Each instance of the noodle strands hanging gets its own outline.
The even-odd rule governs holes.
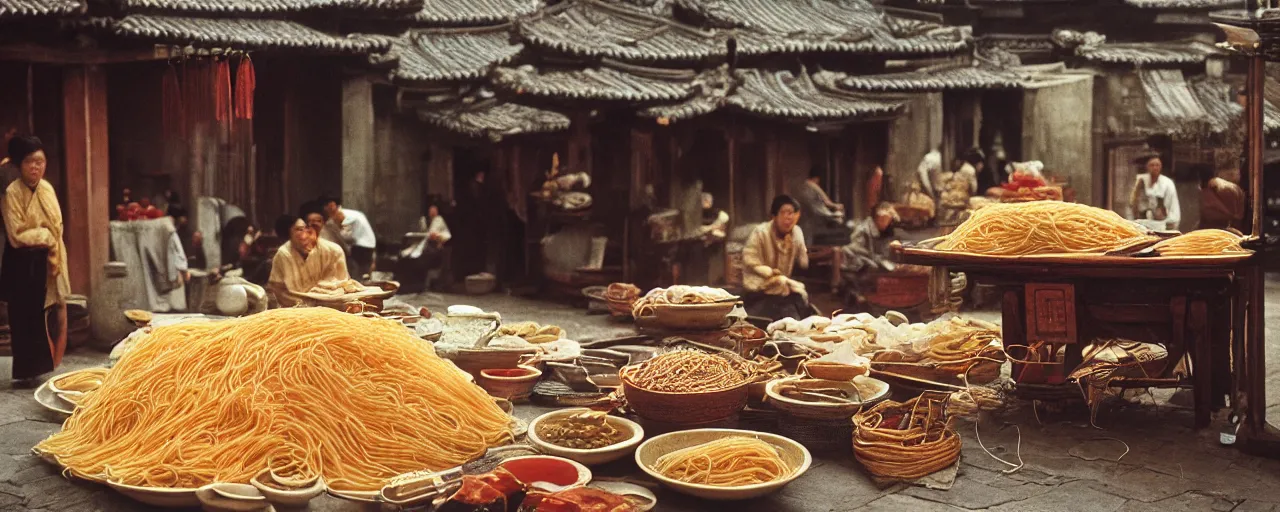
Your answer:
[[[346,491],[377,491],[387,479],[409,471],[449,469],[479,456],[490,447],[510,442],[509,419],[487,394],[397,322],[351,315],[324,308],[275,310],[224,322],[187,323],[157,328],[106,374],[100,387],[88,395],[60,431],[36,445],[35,451],[75,472],[129,485],[168,488],[194,488],[213,482],[244,483],[266,468],[285,478],[323,477],[331,489]]]

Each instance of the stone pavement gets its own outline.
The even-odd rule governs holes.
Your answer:
[[[1104,408],[1099,414],[1099,429],[1089,425],[1087,412],[1077,407],[1053,412],[1023,406],[1001,418],[987,418],[977,427],[961,423],[964,446],[960,474],[951,491],[938,491],[915,487],[877,488],[847,453],[816,453],[811,471],[775,495],[749,502],[716,505],[661,490],[658,511],[711,511],[947,511],[952,510],[1033,511],[1195,511],[1280,512],[1280,461],[1253,457],[1217,443],[1216,430],[1193,431],[1191,411],[1149,397]],[[11,390],[6,379],[0,381],[0,511],[141,511],[154,510],[96,485],[65,480],[56,470],[30,454],[30,447],[59,428],[60,419],[35,403],[29,390]],[[404,298],[441,312],[449,303],[468,303],[501,312],[510,320],[533,320],[562,326],[577,340],[598,339],[631,332],[630,328],[567,306],[498,295],[476,298],[429,294]],[[1280,276],[1270,276],[1268,287],[1268,393],[1272,423],[1280,424],[1280,327]],[[104,364],[107,355],[83,349],[67,356],[63,371]],[[313,503],[313,511],[362,511],[357,505],[325,497]],[[619,476],[637,473],[632,462],[624,460],[595,470],[598,475]],[[1001,458],[1017,463],[1019,453],[1024,465],[1016,471],[987,455],[982,446]],[[528,419],[542,411],[536,407],[520,407],[517,414]],[[10,359],[0,359],[0,377],[9,375]]]

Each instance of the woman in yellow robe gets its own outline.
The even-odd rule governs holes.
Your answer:
[[[340,246],[323,239],[310,227],[303,218],[298,218],[290,228],[289,241],[279,247],[273,259],[268,286],[271,307],[292,307],[302,303],[299,294],[307,292],[323,281],[345,281],[349,279],[344,252]]]
[[[0,292],[7,303],[10,323],[13,360],[13,379],[16,386],[28,386],[36,384],[40,376],[52,371],[59,365],[66,348],[66,297],[70,294],[65,245],[62,239],[63,221],[55,190],[44,178],[47,161],[41,141],[32,135],[11,138],[8,145],[9,161],[20,169],[20,177],[9,184],[0,200],[0,210],[3,214],[7,244],[0,270]]]

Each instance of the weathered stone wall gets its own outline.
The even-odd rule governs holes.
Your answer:
[[[1023,102],[1022,156],[1024,160],[1040,160],[1045,164],[1045,172],[1075,188],[1077,202],[1094,205],[1093,180],[1100,179],[1093,168],[1093,76],[1081,74],[1068,82],[1025,91]]]
[[[892,200],[898,198],[907,192],[916,175],[917,168],[922,158],[927,152],[940,146],[942,141],[943,120],[942,93],[931,93],[917,96],[908,103],[906,113],[890,123],[889,133],[888,152],[883,168],[888,183],[884,192],[884,198]]]

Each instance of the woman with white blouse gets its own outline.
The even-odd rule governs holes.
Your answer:
[[[1180,210],[1176,187],[1172,179],[1162,174],[1163,164],[1160,156],[1152,156],[1145,161],[1145,172],[1137,177],[1130,202],[1134,219],[1150,228],[1160,230],[1178,230],[1180,219]]]

